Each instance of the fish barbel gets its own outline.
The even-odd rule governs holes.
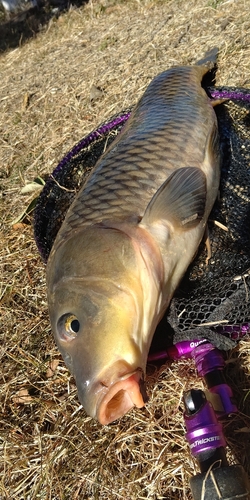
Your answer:
[[[80,401],[88,414],[103,424],[107,424],[122,416],[134,406],[142,408],[146,400],[144,377],[148,352],[155,329],[163,315],[182,277],[195,255],[204,233],[208,217],[217,196],[220,172],[219,142],[216,116],[211,102],[201,84],[203,77],[215,65],[213,59],[210,64],[205,61],[192,66],[174,67],[160,74],[151,82],[132,113],[124,128],[100,159],[70,207],[53,246],[47,266],[48,303],[52,328],[56,342],[68,367],[75,378]]]

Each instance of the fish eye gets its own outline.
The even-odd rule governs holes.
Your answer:
[[[71,313],[66,313],[68,314],[65,314],[58,320],[57,327],[59,333],[62,338],[66,337],[68,338],[72,338],[72,339],[76,337],[80,329],[80,323],[76,316],[75,315]]]

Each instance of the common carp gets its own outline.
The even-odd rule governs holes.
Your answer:
[[[99,160],[70,207],[52,248],[47,265],[48,304],[52,328],[56,342],[69,369],[75,377],[79,398],[86,412],[103,424],[107,424],[122,416],[134,406],[141,408],[147,399],[144,380],[147,357],[153,334],[185,272],[193,259],[204,234],[207,220],[217,195],[220,175],[220,158],[217,120],[212,103],[202,86],[203,77],[213,68],[215,61],[204,61],[193,66],[173,67],[155,77],[137,104],[122,131]]]

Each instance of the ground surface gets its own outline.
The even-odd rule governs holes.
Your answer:
[[[135,410],[115,424],[104,428],[86,416],[79,406],[75,386],[55,346],[51,335],[46,302],[45,269],[36,250],[31,225],[14,225],[10,224],[28,204],[31,196],[19,194],[25,183],[50,172],[66,152],[87,133],[105,119],[136,102],[154,75],[172,65],[193,62],[214,45],[220,50],[217,80],[219,84],[250,87],[250,1],[182,0],[164,1],[150,0],[94,0],[81,7],[73,7],[55,17],[49,9],[34,22],[26,18],[16,30],[16,20],[1,19],[0,91],[0,218],[0,351],[1,355],[0,420],[0,499],[7,499],[139,499],[190,499],[188,480],[197,470],[184,438],[185,431],[182,416],[182,396],[184,389],[200,385],[191,361],[182,361],[149,369],[148,380],[149,403],[143,411]],[[250,408],[249,403],[250,347],[247,341],[228,354],[227,374],[241,411],[226,426],[230,460],[240,462],[250,474]],[[93,86],[103,89],[93,100]]]

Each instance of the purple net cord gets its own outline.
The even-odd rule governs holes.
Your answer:
[[[73,157],[96,140],[101,136],[112,130],[119,125],[125,124],[131,113],[132,112],[128,111],[116,117],[109,122],[102,125],[97,129],[93,131],[73,147],[73,148],[61,161],[53,172],[53,176],[64,167],[65,164]],[[223,99],[236,100],[241,101],[250,102],[250,93],[249,89],[241,89],[225,87],[221,88],[209,87],[207,88],[210,97],[214,100]]]
[[[112,130],[119,125],[121,125],[126,122],[129,117],[131,113],[128,112],[116,117],[111,121],[100,126],[100,127],[93,131],[73,147],[73,149],[66,155],[65,155],[56,168],[53,172],[53,176],[63,168],[65,164],[67,164],[70,160],[72,158],[77,154],[83,149],[87,147],[96,140],[103,135]]]
[[[216,332],[217,332],[223,335],[227,336],[233,340],[238,340],[250,333],[250,323],[244,323],[246,324],[238,325],[230,325],[220,326],[216,327]]]
[[[213,88],[208,87],[209,95],[215,100],[220,99],[224,99],[241,101],[250,102],[250,93],[249,89],[240,89],[240,90],[236,88],[234,89],[229,87],[217,88],[213,87]]]

